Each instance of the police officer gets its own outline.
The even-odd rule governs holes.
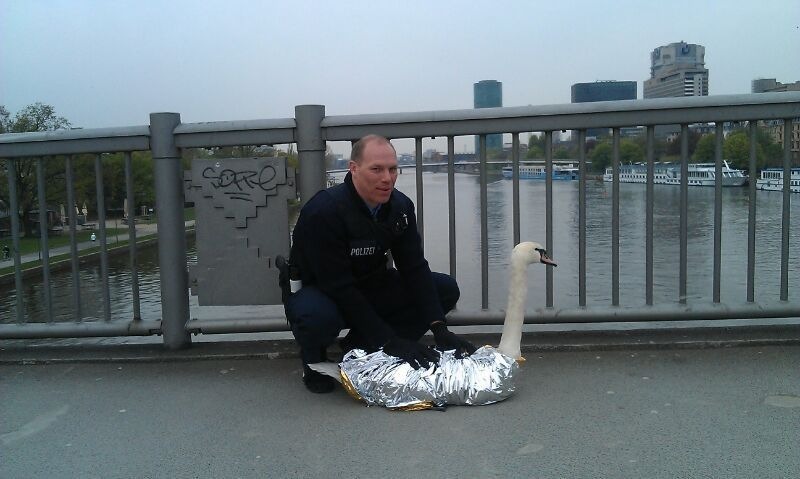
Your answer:
[[[294,231],[290,262],[302,282],[302,288],[286,297],[285,308],[296,340],[300,346],[304,368],[303,382],[310,391],[319,393],[332,391],[336,382],[309,369],[308,364],[326,360],[326,348],[335,341],[342,329],[350,328],[350,333],[340,342],[344,351],[357,347],[370,351],[382,349],[416,367],[426,366],[437,359],[439,353],[417,341],[429,330],[433,332],[437,347],[442,350],[455,349],[458,354],[470,354],[476,350],[473,345],[449,331],[444,315],[455,306],[460,294],[456,281],[449,276],[431,271],[423,255],[412,200],[394,188],[398,172],[396,152],[387,138],[368,134],[353,145],[349,170],[343,183],[319,192],[303,206]],[[390,253],[396,268],[388,266]]]

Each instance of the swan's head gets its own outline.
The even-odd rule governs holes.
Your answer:
[[[526,264],[541,263],[552,266],[557,266],[557,264],[548,256],[546,250],[539,243],[533,242],[522,242],[515,246],[512,252],[512,259],[515,260],[518,258]]]

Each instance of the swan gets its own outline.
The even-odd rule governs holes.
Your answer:
[[[513,377],[518,369],[518,363],[524,360],[520,350],[525,302],[527,294],[527,266],[534,263],[556,266],[539,243],[523,242],[514,247],[511,256],[511,267],[508,300],[499,347],[484,346],[468,357],[457,358],[454,351],[442,351],[437,363],[425,368],[415,369],[405,362],[382,351],[370,353],[357,349],[347,352],[340,363],[318,363],[308,365],[311,369],[330,376],[339,381],[350,395],[371,405],[378,405],[397,410],[416,410],[443,407],[447,405],[485,405],[504,400],[515,391]]]

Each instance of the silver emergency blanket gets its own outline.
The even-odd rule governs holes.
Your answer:
[[[519,368],[516,360],[499,352],[494,347],[484,346],[468,357],[460,359],[455,357],[454,351],[442,352],[438,363],[427,368],[415,369],[405,362],[381,351],[369,354],[359,348],[348,352],[339,365],[342,383],[351,395],[363,400],[369,405],[378,405],[393,409],[415,410],[450,405],[488,405],[505,399],[515,392],[513,377]]]

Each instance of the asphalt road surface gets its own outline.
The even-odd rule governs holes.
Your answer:
[[[300,380],[300,362],[296,359],[196,360],[187,361],[25,364],[0,364],[0,478],[167,478],[364,477],[555,478],[664,478],[687,477],[793,478],[800,474],[800,346],[762,346],[695,350],[639,350],[529,353],[518,380],[518,392],[506,402],[484,407],[451,407],[445,411],[395,412],[358,403],[341,390],[324,396],[307,393]]]

